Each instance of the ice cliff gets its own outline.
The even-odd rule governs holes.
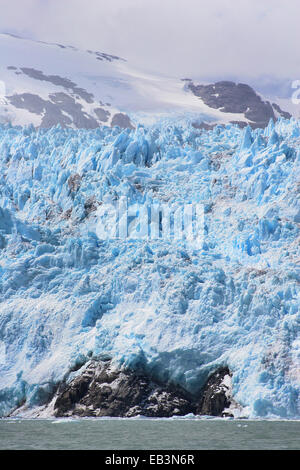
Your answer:
[[[300,121],[280,119],[263,130],[239,129],[236,125],[218,126],[209,131],[196,129],[186,122],[163,121],[151,127],[139,126],[134,130],[104,127],[94,130],[75,130],[56,127],[49,130],[4,126],[0,127],[0,341],[1,347],[0,382],[0,415],[4,416],[20,405],[37,406],[49,401],[57,385],[72,370],[78,369],[90,358],[110,358],[120,368],[143,368],[147,373],[163,382],[177,384],[196,396],[211,373],[221,367],[228,367],[232,374],[232,390],[234,398],[243,408],[244,415],[252,417],[300,417]],[[96,232],[101,205],[118,201],[122,195],[133,204],[204,204],[205,228],[203,245],[192,247],[184,241],[121,239],[100,239]]]

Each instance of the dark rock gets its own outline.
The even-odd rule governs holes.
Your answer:
[[[46,100],[35,94],[30,93],[16,94],[7,97],[7,100],[15,107],[19,109],[25,109],[31,113],[41,116],[41,128],[50,128],[59,124],[64,128],[73,125],[77,128],[94,129],[100,126],[97,120],[83,111],[82,105],[76,102],[74,98],[66,93],[61,92],[59,93],[54,93],[49,95],[50,100]]]
[[[197,414],[211,416],[224,416],[224,410],[230,407],[231,404],[230,391],[229,387],[224,383],[224,379],[227,375],[231,377],[231,373],[227,367],[225,367],[218,370],[213,374],[209,378],[204,388],[202,397],[200,403],[200,405],[197,409]],[[226,413],[226,416],[230,416],[230,415]]]
[[[205,104],[211,108],[218,109],[222,112],[227,113],[235,113],[244,114],[245,118],[251,121],[250,124],[252,128],[262,127],[266,127],[271,119],[276,120],[274,109],[286,118],[289,114],[281,110],[278,105],[273,106],[267,101],[263,101],[261,98],[249,85],[240,83],[239,84],[229,81],[222,81],[207,85],[196,85],[191,81],[187,81],[185,87],[192,91],[194,95],[202,99]],[[240,125],[241,121],[236,120],[236,124]]]
[[[77,102],[74,98],[66,93],[62,92],[58,92],[49,95],[51,102],[55,104],[55,109],[60,111],[64,116],[66,115],[71,116],[73,125],[77,128],[94,129],[100,126],[97,120],[85,112],[84,112],[81,104]],[[54,118],[51,115],[45,116],[42,122],[42,127],[48,127],[46,122]],[[47,117],[47,120],[44,119]],[[78,96],[75,97],[78,98]]]
[[[96,416],[129,417],[139,415],[150,417],[170,417],[176,415],[185,415],[196,410],[192,397],[180,387],[168,385],[164,386],[141,373],[130,371],[113,370],[110,363],[92,361],[86,367],[83,373],[67,384],[63,384],[59,387],[58,394],[55,404],[55,413],[57,417],[77,415],[82,416]]]
[[[128,115],[122,113],[118,113],[114,115],[112,119],[111,124],[112,127],[117,126],[118,126],[121,128],[135,129],[134,128],[134,126],[132,124]]]
[[[292,115],[288,112],[283,111],[278,104],[274,103],[272,105],[273,107],[281,116],[282,117],[286,119],[288,119],[292,118]]]
[[[179,386],[168,384],[163,384],[139,371],[125,370],[117,370],[113,368],[110,361],[92,361],[84,366],[80,374],[68,383],[64,382],[59,386],[54,407],[56,417],[71,416],[91,416],[130,417],[141,415],[148,417],[162,417],[183,416],[190,413],[217,416],[224,416],[224,410],[230,406],[229,388],[223,384],[225,375],[230,375],[228,368],[220,369],[210,376],[202,392],[200,401]]]
[[[31,78],[42,81],[46,81],[51,83],[57,86],[60,86],[68,90],[72,90],[72,92],[78,95],[88,103],[93,103],[94,99],[94,95],[88,92],[84,89],[77,86],[74,82],[67,78],[56,75],[45,75],[42,71],[32,68],[23,67],[21,69],[23,73]]]
[[[94,111],[98,118],[101,122],[107,122],[110,116],[110,112],[101,108],[95,108]]]

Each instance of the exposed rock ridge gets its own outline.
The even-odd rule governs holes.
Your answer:
[[[183,79],[186,83],[185,87],[191,91],[196,96],[202,99],[205,104],[211,108],[218,109],[222,112],[227,113],[239,113],[245,116],[245,122],[240,120],[232,121],[232,123],[236,123],[243,128],[249,119],[250,126],[254,128],[260,127],[262,128],[266,127],[271,119],[276,120],[276,116],[275,112],[282,117],[289,119],[291,115],[283,110],[275,103],[272,104],[268,101],[264,101],[249,85],[241,83],[237,84],[231,81],[222,81],[207,85],[195,84],[189,79]]]
[[[85,365],[72,380],[63,383],[59,386],[54,404],[54,413],[56,417],[72,416],[91,417],[101,417],[105,416],[116,417],[131,417],[141,415],[148,417],[161,417],[184,416],[190,413],[217,416],[222,416],[226,415],[225,409],[230,407],[231,399],[228,393],[229,389],[224,383],[224,377],[231,375],[227,367],[223,368],[211,375],[199,398],[193,396],[180,387],[170,384],[161,384],[143,373],[127,370],[123,371],[114,369],[110,362],[100,362],[92,361]]]

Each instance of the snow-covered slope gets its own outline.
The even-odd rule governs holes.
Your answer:
[[[1,284],[0,329],[2,352],[0,379],[0,408],[2,416],[24,403],[30,407],[43,404],[50,400],[57,384],[70,372],[92,358],[111,358],[118,367],[140,367],[163,382],[176,383],[197,396],[210,373],[227,366],[232,374],[232,393],[246,416],[300,417],[300,237],[300,122],[281,120],[263,130],[240,129],[236,126],[217,127],[211,131],[195,129],[189,123],[164,121],[150,127],[138,126],[136,131],[105,127],[93,130],[15,128],[0,127],[0,278]],[[116,204],[122,195],[127,197],[130,204],[203,204],[205,209],[205,233],[203,246],[192,246],[183,240],[100,239],[97,228],[104,203]]]
[[[184,80],[151,74],[135,69],[124,59],[97,51],[85,51],[61,44],[53,44],[21,38],[7,34],[0,34],[0,79],[5,85],[5,103],[0,104],[0,117],[1,121],[22,125],[32,124],[48,128],[59,123],[64,127],[87,128],[95,128],[101,125],[118,125],[122,127],[131,127],[137,122],[149,123],[162,116],[187,113],[198,122],[215,123],[226,123],[233,122],[251,123],[254,119],[246,101],[240,108],[242,112],[234,107],[225,112],[221,94],[218,103],[211,106],[211,100],[201,99],[201,96],[193,93]],[[233,102],[238,100],[243,102],[244,97],[240,94],[235,97],[238,87],[230,98]],[[271,106],[267,118],[273,117],[273,110]],[[268,108],[267,104],[262,102],[261,109]]]

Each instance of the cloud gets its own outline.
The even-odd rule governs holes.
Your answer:
[[[1,11],[0,20],[0,30],[12,31],[39,39],[73,44],[83,48],[89,48],[119,55],[126,58],[138,67],[180,77],[187,76],[203,78],[224,77],[256,79],[261,76],[293,79],[300,78],[299,43],[299,21],[300,5],[298,0],[263,0],[195,0],[110,0],[110,2],[93,0],[0,0]]]

